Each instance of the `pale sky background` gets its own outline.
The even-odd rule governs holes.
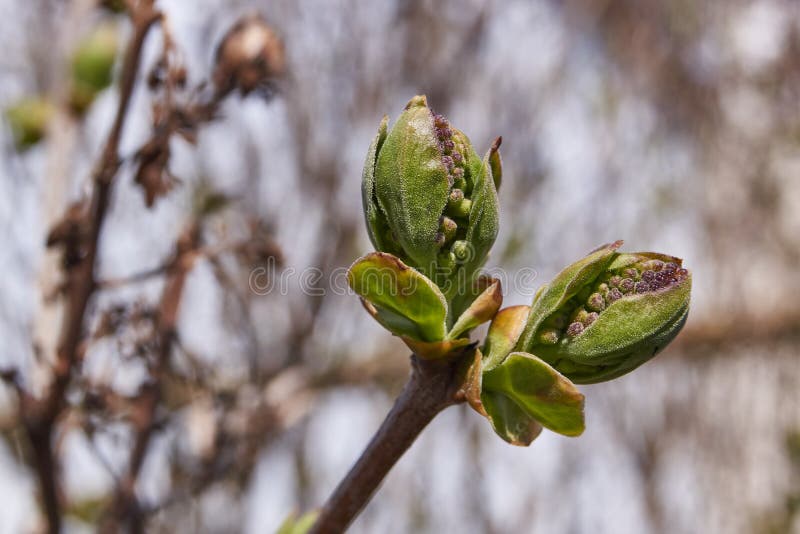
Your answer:
[[[535,268],[541,282],[598,244],[624,238],[627,250],[659,250],[683,257],[693,272],[693,297],[689,325],[722,324],[739,309],[756,318],[798,311],[798,268],[773,251],[775,234],[742,234],[743,246],[731,248],[737,229],[708,227],[709,213],[720,213],[750,229],[748,165],[753,154],[767,149],[767,169],[779,193],[772,220],[792,248],[800,245],[800,144],[778,128],[784,115],[759,77],[783,58],[791,35],[800,31],[797,3],[767,0],[697,8],[703,27],[682,59],[700,82],[718,86],[720,115],[712,141],[703,147],[678,127],[665,126],[664,111],[633,78],[610,59],[597,34],[578,29],[555,3],[540,1],[442,3],[438,14],[460,29],[485,9],[486,22],[480,45],[461,63],[449,64],[464,44],[445,34],[429,68],[451,70],[454,85],[446,113],[481,152],[503,134],[502,230],[488,267]],[[351,532],[483,532],[487,516],[498,532],[635,533],[658,532],[648,509],[647,491],[659,502],[670,533],[754,532],[753,517],[769,511],[794,482],[783,451],[784,432],[800,426],[800,362],[796,339],[772,344],[748,343],[722,349],[668,351],[635,373],[611,383],[587,387],[587,433],[575,440],[545,432],[528,448],[512,448],[493,435],[488,424],[462,406],[443,413],[400,462]],[[326,210],[360,222],[360,177],[364,154],[383,112],[395,118],[411,95],[428,91],[426,73],[408,80],[398,59],[405,37],[395,26],[395,3],[342,0],[239,2],[161,0],[194,83],[208,76],[214,44],[240,14],[260,9],[285,37],[291,73],[287,93],[268,103],[253,97],[226,102],[221,121],[202,129],[197,147],[175,141],[171,170],[185,182],[148,212],[127,168],[119,175],[110,216],[104,229],[100,270],[103,277],[125,276],[157,265],[169,252],[191,203],[191,186],[207,175],[225,193],[249,192],[244,202],[275,224],[275,240],[284,247],[287,269],[315,267],[316,247],[327,236]],[[357,456],[390,406],[392,400],[376,386],[328,391],[315,400],[308,420],[288,430],[263,451],[246,498],[235,501],[222,490],[205,495],[198,513],[207,532],[271,532],[299,502],[295,454],[301,449],[314,479],[307,500],[320,505]],[[41,202],[46,186],[48,147],[43,144],[16,156],[5,124],[0,132],[0,341],[0,366],[29,366],[37,274],[47,228]],[[223,299],[206,264],[191,274],[179,320],[184,342],[234,382],[247,374],[248,346],[225,327]],[[404,348],[364,314],[355,296],[327,296],[309,345],[312,369],[346,358],[361,362],[388,346],[402,359]],[[37,87],[24,55],[34,2],[0,0],[0,34],[8,51],[0,62],[0,108]],[[0,534],[30,531],[37,523],[33,474],[16,463],[5,442],[0,445]],[[70,199],[87,189],[87,177],[115,107],[116,93],[108,90],[94,105],[77,137],[76,155],[63,177]],[[292,286],[288,294],[257,297],[252,305],[260,354],[281,361],[282,337],[291,326],[289,310],[304,310],[304,296]],[[170,488],[165,454],[174,440],[201,439],[208,408],[200,402],[181,413],[184,432],[160,435],[145,467],[139,490],[146,500],[156,501]],[[331,196],[308,196],[292,132],[292,106],[302,106],[315,120],[306,142],[312,155],[333,160],[342,181]],[[111,487],[112,479],[76,433],[64,442],[65,485],[70,496],[97,496]],[[90,349],[86,373],[105,377],[121,391],[135,391],[143,375],[135,364],[116,361],[113,345]],[[121,151],[130,155],[147,138],[150,117],[147,91],[139,84]],[[652,487],[645,487],[637,460],[647,433],[658,436],[661,447]],[[99,295],[99,304],[126,298],[157,299],[162,285],[156,281]],[[366,233],[357,222],[358,250],[342,267],[370,248]],[[147,42],[145,65],[153,63],[160,42],[156,31]],[[355,86],[366,81],[380,92],[360,102]],[[507,286],[506,304],[525,304],[529,298]],[[0,387],[0,419],[12,408],[10,393]],[[112,463],[122,458],[113,441],[100,448]],[[459,494],[476,485],[481,501],[464,503]],[[91,527],[72,521],[67,532],[91,532]]]

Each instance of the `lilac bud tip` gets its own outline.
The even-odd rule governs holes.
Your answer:
[[[579,322],[574,322],[569,325],[566,333],[570,337],[574,337],[580,334],[584,329],[584,325]]]

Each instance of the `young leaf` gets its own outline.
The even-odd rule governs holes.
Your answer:
[[[447,304],[440,290],[428,278],[390,254],[375,252],[362,257],[351,266],[348,275],[348,281],[353,290],[366,301],[365,306],[372,316],[392,333],[419,341],[434,342],[443,340],[445,336],[445,324],[447,312]]]
[[[485,370],[489,370],[501,362],[513,349],[524,327],[530,307],[523,305],[517,305],[500,310],[493,319],[489,329],[483,351],[484,355],[483,365]]]
[[[480,325],[494,317],[502,304],[502,289],[499,279],[489,279],[488,286],[472,303],[457,320],[448,334],[448,339],[455,339]]]
[[[494,430],[500,437],[512,445],[527,446],[541,433],[543,427],[532,417],[523,411],[516,403],[503,393],[492,391],[482,391],[481,396],[481,401]]]
[[[538,295],[531,309],[525,329],[517,344],[517,350],[523,350],[530,346],[539,327],[543,321],[583,288],[586,284],[596,279],[598,275],[604,271],[609,263],[614,259],[616,250],[622,245],[622,241],[618,241],[600,247],[584,258],[572,264],[560,272],[544,289],[542,293]]]
[[[585,428],[583,411],[584,397],[570,381],[542,360],[530,354],[517,352],[508,355],[502,363],[483,375],[483,391],[503,394],[516,403],[522,411],[550,430],[569,436],[579,436]]]

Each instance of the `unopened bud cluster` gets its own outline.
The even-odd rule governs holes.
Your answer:
[[[587,286],[571,299],[558,311],[546,319],[537,339],[538,344],[554,345],[566,336],[567,340],[579,336],[589,326],[594,323],[608,306],[628,295],[648,293],[667,288],[687,278],[688,270],[673,262],[666,262],[656,259],[651,259],[625,268],[607,272],[599,278],[594,286]]]
[[[471,183],[468,182],[464,155],[466,151],[464,140],[451,129],[449,122],[442,114],[433,115],[435,133],[442,156],[441,160],[447,171],[448,193],[446,208],[440,219],[438,232],[435,237],[437,244],[442,250],[439,256],[439,265],[450,268],[458,262],[464,261],[470,254],[468,243],[465,241],[469,215],[473,201],[469,198],[472,192]]]
[[[459,293],[459,284],[471,283],[487,256],[497,234],[498,222],[498,206],[494,175],[500,180],[501,166],[498,152],[499,140],[483,160],[478,156],[465,134],[451,125],[445,117],[431,111],[424,96],[413,97],[390,130],[385,117],[368,153],[363,173],[362,188],[366,222],[370,237],[377,250],[391,254],[413,267],[445,289],[449,300]]]

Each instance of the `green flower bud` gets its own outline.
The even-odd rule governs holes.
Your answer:
[[[111,23],[105,23],[96,28],[87,38],[80,43],[72,58],[71,69],[72,73],[70,99],[70,104],[74,110],[80,113],[86,110],[98,94],[112,83],[112,72],[118,49],[118,33],[116,25]]]
[[[38,142],[45,136],[48,123],[55,114],[55,107],[50,101],[43,98],[33,97],[20,100],[5,110],[4,114],[12,133],[16,147],[20,151],[25,150]]]
[[[516,350],[534,354],[576,383],[593,383],[609,380],[627,373],[653,357],[677,335],[687,318],[692,276],[681,265],[681,259],[654,253],[617,253],[620,241],[599,249],[565,269],[539,293],[531,308],[525,328],[516,346]],[[569,324],[563,327],[565,315],[569,317]]]
[[[440,232],[445,236],[445,242],[450,242],[455,238],[458,227],[457,223],[452,219],[448,217],[443,217],[440,226]]]
[[[413,97],[390,130],[387,117],[382,121],[377,135],[369,149],[364,169],[362,188],[365,217],[370,238],[376,249],[395,255],[433,280],[443,289],[449,301],[460,292],[454,281],[471,282],[486,259],[498,232],[498,205],[493,168],[499,173],[499,158],[496,145],[483,160],[476,154],[468,138],[450,125],[446,118],[431,111],[424,96]],[[457,263],[455,270],[449,265],[451,252]]]

